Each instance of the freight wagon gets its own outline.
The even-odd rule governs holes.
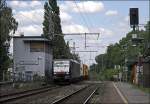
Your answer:
[[[83,79],[86,80],[88,79],[88,66],[85,64],[82,65],[83,75]]]
[[[55,59],[53,62],[53,78],[54,82],[69,82],[67,83],[74,82],[80,80],[80,63],[75,60],[69,59]]]

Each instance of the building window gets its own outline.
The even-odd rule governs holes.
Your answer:
[[[40,42],[31,42],[30,45],[30,52],[44,52],[44,43]]]

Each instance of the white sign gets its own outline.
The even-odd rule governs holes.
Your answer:
[[[132,34],[132,38],[135,39],[137,38],[137,34]]]

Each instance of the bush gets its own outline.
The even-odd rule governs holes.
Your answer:
[[[119,73],[120,71],[121,73],[121,69],[104,69],[104,70],[98,73],[94,71],[90,71],[91,74],[96,77],[96,80],[102,80],[100,81],[106,80],[113,81],[118,79],[114,77],[114,75],[118,75]]]
[[[13,86],[15,89],[19,89],[21,87],[20,83],[14,83]]]
[[[105,69],[105,71],[104,69],[102,73],[101,71],[101,75],[100,75],[102,79],[103,77],[103,80],[114,80],[114,75],[119,75],[117,74],[121,71],[117,69]]]
[[[42,79],[42,77],[37,74],[34,74],[33,77],[33,81],[41,81]]]

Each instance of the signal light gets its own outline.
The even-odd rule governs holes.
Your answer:
[[[134,26],[139,24],[139,19],[138,8],[130,8],[130,25],[134,25]]]

